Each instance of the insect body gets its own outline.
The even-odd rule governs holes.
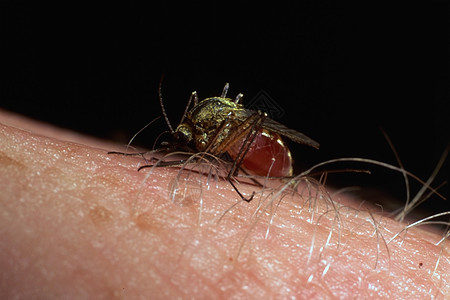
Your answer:
[[[172,151],[177,150],[186,150],[192,153],[208,153],[218,157],[228,156],[233,162],[226,178],[243,200],[249,201],[254,197],[245,198],[236,187],[231,178],[241,170],[251,174],[274,177],[284,177],[292,175],[292,161],[291,154],[288,148],[283,142],[281,136],[287,137],[294,142],[304,144],[318,149],[320,144],[303,134],[287,127],[267,117],[267,113],[247,109],[240,103],[243,95],[239,93],[234,100],[226,97],[229,86],[227,82],[220,97],[207,98],[199,102],[197,93],[193,92],[189,100],[179,126],[174,130],[169,121],[162,102],[161,89],[161,83],[159,89],[159,95],[162,111],[174,141],[162,150]],[[182,165],[184,161],[158,162],[155,166],[169,166]],[[155,165],[147,165],[139,168],[140,170]],[[192,99],[194,103],[193,107],[189,110]],[[111,152],[117,154],[125,153]]]
[[[242,94],[238,95],[235,100],[226,97],[229,84],[225,84],[221,97],[214,97],[205,99],[198,103],[197,93],[193,92],[194,102],[194,107],[186,113],[180,124],[173,133],[178,142],[190,145],[197,151],[210,153],[214,155],[220,155],[227,153],[235,160],[233,174],[240,167],[255,175],[278,177],[292,176],[292,160],[289,148],[283,143],[280,134],[298,143],[302,143],[316,148],[320,147],[318,143],[301,133],[291,129],[271,119],[264,113],[247,109],[241,104]]]

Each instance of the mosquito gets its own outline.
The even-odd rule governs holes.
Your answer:
[[[158,89],[160,105],[163,115],[171,133],[172,141],[166,147],[149,152],[162,152],[186,151],[192,153],[206,153],[219,157],[229,157],[232,163],[226,179],[232,186],[241,198],[247,202],[251,201],[255,193],[247,198],[238,190],[232,179],[241,170],[246,173],[259,176],[278,177],[289,177],[293,175],[293,163],[290,151],[286,144],[282,140],[281,136],[288,138],[294,142],[306,145],[318,149],[320,144],[304,134],[289,128],[269,118],[265,112],[247,109],[242,103],[243,94],[239,93],[234,100],[227,97],[229,86],[226,82],[220,97],[211,97],[200,101],[197,92],[192,92],[179,125],[174,130],[167,116],[162,99],[161,82]],[[182,165],[186,160],[177,161],[160,161],[153,165],[142,165],[138,170],[150,167],[173,166]],[[131,155],[127,153],[116,152],[108,152],[112,154]]]

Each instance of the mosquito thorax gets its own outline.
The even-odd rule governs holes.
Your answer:
[[[196,150],[204,152],[213,139],[215,143],[219,143],[227,137],[229,129],[233,127],[235,121],[232,114],[237,110],[243,110],[243,105],[235,103],[232,99],[222,97],[211,97],[201,101],[186,114],[185,121],[178,126],[175,132],[179,139],[183,140],[187,143],[191,143],[195,145]],[[226,123],[220,132],[218,132],[219,126],[225,122]]]
[[[235,101],[229,98],[219,97],[211,97],[203,100],[189,112],[187,117],[190,119],[193,124],[202,123],[200,124],[205,124],[213,122],[216,123],[221,122],[230,117],[230,113],[236,110],[244,109],[242,105],[234,102]]]

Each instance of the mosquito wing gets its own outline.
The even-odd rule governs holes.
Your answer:
[[[297,143],[304,144],[319,149],[319,143],[310,138],[304,134],[293,129],[291,129],[282,124],[275,121],[269,118],[265,118],[262,127],[272,132],[274,132],[286,137],[293,141]]]
[[[297,143],[303,144],[319,149],[319,143],[310,138],[304,134],[295,130],[289,128],[284,125],[273,120],[267,117],[263,120],[262,128],[263,128],[286,137],[293,141]],[[258,113],[255,111],[248,109],[242,109],[235,112],[235,116],[242,122],[251,116]]]

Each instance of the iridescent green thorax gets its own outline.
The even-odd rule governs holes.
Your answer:
[[[207,147],[214,138],[214,144],[219,144],[228,137],[229,132],[241,124],[241,122],[232,116],[235,114],[245,109],[241,104],[235,103],[231,98],[213,97],[202,100],[192,110],[187,113],[185,121],[177,127],[176,132],[184,138],[188,142],[193,143],[198,151],[205,151]]]

